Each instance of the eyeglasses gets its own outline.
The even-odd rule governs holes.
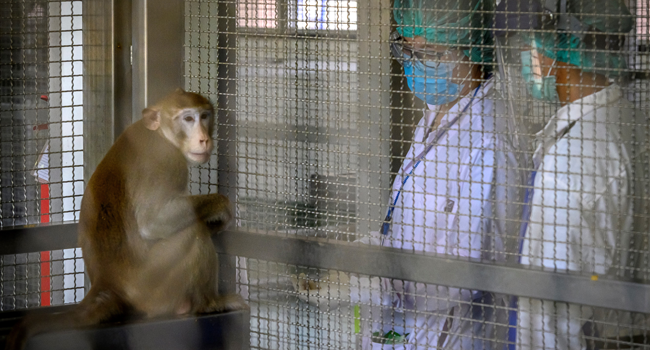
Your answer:
[[[417,48],[405,42],[404,38],[399,33],[395,31],[391,33],[390,40],[391,53],[398,61],[402,66],[411,65],[421,65],[421,69],[425,67],[432,68],[437,68],[445,56],[452,56],[456,53],[451,50],[458,50],[454,47],[444,51],[436,51],[431,49],[421,48]],[[447,61],[452,61],[448,59]]]

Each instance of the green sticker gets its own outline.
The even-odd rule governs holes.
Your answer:
[[[374,332],[372,335],[372,341],[376,343],[385,344],[401,344],[406,342],[406,339],[410,333],[406,333],[404,336],[392,330],[382,336],[380,332]]]
[[[355,334],[359,334],[360,332],[360,309],[359,305],[355,305],[354,308],[354,328]]]

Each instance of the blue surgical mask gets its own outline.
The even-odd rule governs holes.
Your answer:
[[[420,64],[404,64],[404,72],[407,79],[408,86],[415,94],[420,99],[431,105],[441,105],[457,100],[459,92],[463,90],[465,84],[458,84],[451,82],[453,70],[458,65],[441,62],[434,67]]]
[[[557,92],[557,85],[555,76],[550,75],[551,67],[547,76],[543,77],[533,74],[532,69],[532,51],[521,51],[522,75],[529,92],[535,99],[552,102],[560,101]],[[555,60],[553,64],[555,64]]]

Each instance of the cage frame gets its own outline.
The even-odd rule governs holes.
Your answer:
[[[429,254],[414,254],[391,248],[346,244],[322,239],[262,233],[239,228],[217,233],[213,239],[222,266],[219,278],[221,292],[234,292],[236,283],[235,257],[242,257],[434,284],[570,303],[650,314],[650,285],[629,281],[503,264],[486,264],[476,261]],[[84,77],[85,100],[84,127],[84,171],[87,179],[119,133],[133,121],[139,119],[139,113],[148,103],[162,97],[164,93],[183,86],[184,1],[173,0],[165,7],[146,0],[84,0],[84,26],[88,25],[84,44],[90,48],[83,60],[95,64],[86,66]],[[236,72],[220,66],[219,75],[217,124],[227,126],[217,129],[217,147],[221,150],[218,161],[219,192],[231,198],[237,198],[236,151],[236,142],[224,136],[237,134],[237,118],[234,99],[227,98],[228,91],[236,91]],[[0,230],[0,254],[12,254],[59,249],[76,248],[77,223],[65,223],[26,227],[15,227]],[[236,63],[236,54],[233,46],[235,33],[226,29],[236,27],[236,0],[219,2],[219,62]],[[366,45],[362,50],[376,57],[388,57],[380,46],[370,44],[388,40],[381,31],[372,31],[360,21],[356,39]],[[360,183],[380,183],[379,188],[390,189],[389,179],[380,177],[389,173],[386,164],[368,163],[368,168],[360,170]],[[370,75],[368,85],[387,86],[390,72],[390,62],[371,65],[361,62],[360,69]],[[372,0],[361,0],[359,4],[358,19],[382,17],[379,11],[391,6],[371,6]],[[380,190],[374,193],[364,192],[356,199],[362,203],[385,203],[388,190]],[[370,216],[358,218],[358,232],[368,232],[373,218],[381,216],[369,214],[381,211],[379,207],[359,209]],[[370,96],[368,90],[359,95],[360,100],[380,100],[376,105],[389,106],[390,95]],[[170,66],[178,66],[178,74],[149,74]],[[388,107],[378,111],[383,121],[390,120]],[[388,140],[390,130],[371,130]],[[366,106],[358,113],[363,116],[377,112]],[[368,142],[367,149],[382,148],[385,144]],[[162,32],[151,23],[165,23],[169,26]]]

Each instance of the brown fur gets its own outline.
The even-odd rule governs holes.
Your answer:
[[[209,111],[208,129],[196,131],[212,136],[213,108],[209,101],[200,95],[185,92],[179,89],[165,98],[162,102],[143,111],[143,119],[130,126],[118,139],[101,162],[88,183],[82,202],[79,226],[79,241],[92,287],[88,294],[74,310],[68,313],[36,318],[28,317],[11,332],[6,349],[21,349],[28,337],[47,330],[94,325],[126,312],[133,312],[149,317],[193,313],[201,313],[248,308],[239,295],[217,296],[217,259],[206,222],[210,221],[222,227],[232,218],[231,204],[226,197],[218,194],[188,196],[188,162],[184,147],[191,139],[169,140],[168,136],[178,133],[164,133],[179,125],[177,113],[188,108]],[[212,148],[211,137],[206,146],[209,153]]]

